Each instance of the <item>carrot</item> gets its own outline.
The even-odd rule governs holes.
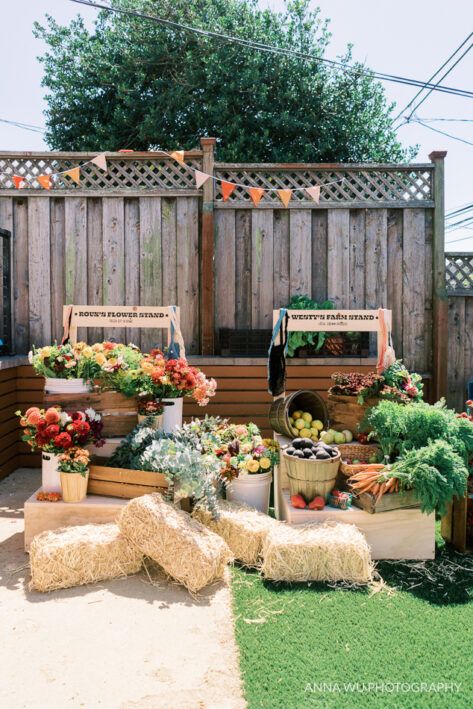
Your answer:
[[[385,491],[387,493],[393,492],[393,489],[395,485],[395,478],[391,478],[386,482],[386,486]]]
[[[380,483],[375,483],[371,490],[371,493],[376,496],[380,489]]]
[[[380,500],[384,493],[386,488],[386,483],[382,483],[379,491],[376,498],[376,502],[378,502]]]

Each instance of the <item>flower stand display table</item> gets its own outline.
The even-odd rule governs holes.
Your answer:
[[[65,527],[95,523],[107,523],[116,521],[121,510],[129,500],[125,499],[95,495],[88,495],[83,501],[76,503],[52,502],[40,501],[36,500],[37,491],[24,503],[24,523],[25,527],[24,538],[25,550],[28,551],[33,538],[38,534],[47,530],[54,530]]]
[[[372,514],[354,507],[347,510],[342,510],[326,506],[322,511],[314,511],[306,509],[295,509],[291,506],[288,480],[283,455],[280,463],[274,470],[274,496],[276,517],[293,525],[323,522],[330,520],[354,524],[365,536],[370,547],[373,560],[390,559],[415,559],[422,560],[435,558],[435,514],[422,514],[419,508],[405,508]],[[282,447],[290,443],[290,439],[275,432],[274,437]]]

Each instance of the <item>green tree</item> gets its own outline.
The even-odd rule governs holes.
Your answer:
[[[400,161],[407,157],[391,126],[391,107],[387,104],[383,87],[362,65],[347,73],[317,60],[323,57],[330,40],[328,21],[321,19],[319,10],[309,11],[308,0],[288,2],[284,14],[259,8],[256,0],[164,0],[158,3],[147,0],[111,0],[115,8],[140,10],[177,22],[311,54],[316,58],[308,61],[292,56],[274,54],[163,26],[149,20],[101,11],[91,32],[79,16],[68,26],[60,26],[49,16],[44,26],[35,24],[35,34],[45,40],[49,48],[41,60],[45,66],[43,84],[47,89],[47,141],[51,148],[66,150],[93,150],[193,148],[203,134],[218,137],[218,159],[229,161],[339,161]],[[351,63],[350,47],[340,61]]]

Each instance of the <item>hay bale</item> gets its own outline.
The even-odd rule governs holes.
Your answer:
[[[211,583],[222,578],[227,564],[232,558],[231,551],[223,540],[187,513],[164,501],[160,494],[156,493],[133,499],[124,507],[118,520],[118,524],[123,534],[145,554],[158,563],[168,575],[183,585],[194,594]]]
[[[115,578],[135,573],[140,570],[143,556],[120,532],[116,524],[91,524],[43,532],[34,538],[30,550],[30,565],[32,578],[29,588],[43,592],[92,583],[102,580]]]
[[[193,516],[206,526],[225,540],[236,559],[244,565],[252,567],[259,563],[264,540],[269,530],[282,523],[250,507],[221,499],[218,504],[219,518],[215,520],[208,511],[200,507],[194,510]]]
[[[353,525],[336,522],[326,522],[322,524],[314,524],[297,527],[281,525],[270,530],[266,536],[263,546],[263,554],[262,573],[267,579],[292,582],[317,581],[343,581],[360,584],[370,582],[372,575],[372,565],[369,547],[363,534]]]

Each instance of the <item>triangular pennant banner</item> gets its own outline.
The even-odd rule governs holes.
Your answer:
[[[68,170],[63,173],[66,176],[70,177],[76,184],[80,185],[80,169],[79,167],[75,167]]]
[[[221,188],[223,199],[225,202],[227,200],[236,188],[236,184],[229,182],[225,181],[221,181]]]
[[[20,189],[26,186],[26,182],[24,178],[24,177],[16,175],[12,175],[12,180],[15,187],[15,188]]]
[[[195,180],[197,189],[198,189],[209,179],[210,175],[202,172],[198,170],[195,170]]]
[[[257,207],[262,198],[264,194],[264,189],[260,188],[255,188],[253,187],[248,189],[249,194],[255,207]]]
[[[185,164],[184,155],[184,150],[177,150],[171,152],[170,155],[173,159],[182,164]]]
[[[108,171],[107,164],[105,153],[102,153],[92,158],[90,162],[94,164],[99,167],[99,168],[105,172],[107,172]]]
[[[292,195],[292,190],[288,189],[279,189],[281,190],[277,190],[278,195],[280,199],[286,208],[287,208],[291,199]]]
[[[318,204],[320,199],[320,186],[314,186],[306,188],[306,191],[313,200],[314,201]]]
[[[50,175],[37,175],[37,180],[42,187],[47,190],[51,189],[52,185],[52,180]]]

